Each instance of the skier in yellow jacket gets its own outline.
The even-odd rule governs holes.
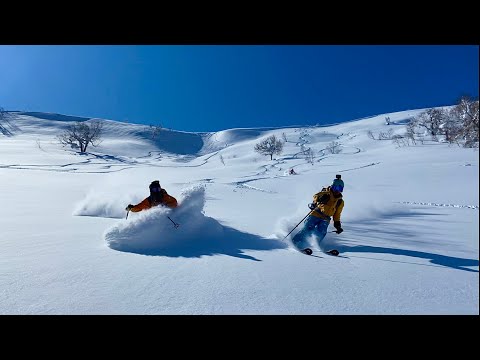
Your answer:
[[[312,234],[316,235],[319,247],[326,234],[332,216],[334,221],[334,226],[338,234],[344,231],[341,226],[341,215],[344,205],[343,197],[342,193],[344,188],[344,183],[341,179],[341,175],[336,175],[332,185],[324,188],[313,196],[313,203],[308,205],[311,211],[307,219],[305,220],[303,228],[293,237],[292,241],[295,246],[302,251],[308,248],[307,238]],[[338,255],[338,250],[332,250],[331,255]],[[311,250],[308,252],[311,254]]]
[[[176,199],[168,194],[165,189],[161,188],[159,181],[155,179],[149,186],[150,191],[150,195],[137,205],[130,204],[126,207],[126,211],[138,212],[144,210],[160,205],[166,206],[170,208],[177,208],[178,204]]]

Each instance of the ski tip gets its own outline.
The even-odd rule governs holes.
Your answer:
[[[338,256],[339,255],[339,251],[335,249],[332,250],[328,251],[327,250],[327,254],[329,254],[334,256]]]
[[[306,248],[302,250],[300,250],[300,251],[305,254],[310,255],[313,253],[311,249],[310,248]]]

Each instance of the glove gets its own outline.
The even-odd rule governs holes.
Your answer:
[[[339,233],[343,232],[343,230],[341,226],[341,222],[339,221],[334,221],[334,226],[336,229],[337,234],[341,234]]]
[[[311,210],[313,210],[317,207],[316,204],[312,203],[309,203],[308,206]]]
[[[130,211],[131,209],[132,207],[133,209],[134,205],[130,204],[125,208],[126,211]]]

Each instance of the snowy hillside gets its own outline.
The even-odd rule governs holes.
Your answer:
[[[402,135],[409,120],[425,109],[385,114],[328,126],[297,126],[278,128],[228,129],[213,133],[193,133],[164,129],[154,136],[148,126],[105,120],[102,142],[83,154],[59,144],[56,137],[74,121],[91,122],[97,120],[57,114],[15,112],[4,126],[6,133],[0,135],[0,200],[3,205],[0,218],[0,314],[479,314],[479,194],[478,151],[427,140],[414,146],[399,147],[390,140],[372,140],[367,134],[389,131]],[[282,240],[309,211],[307,205],[322,187],[330,184],[338,173],[345,182],[342,234],[328,233],[323,243],[340,251],[338,258],[324,254],[313,240],[313,257],[299,253],[289,243],[301,225],[286,240]],[[148,185],[155,179],[181,204],[177,209],[158,208],[126,216],[125,205],[138,203],[148,196]],[[254,152],[254,145],[270,135],[286,140],[283,152],[272,159]],[[309,162],[304,152],[310,149],[314,160]],[[327,150],[335,141],[338,154]]]

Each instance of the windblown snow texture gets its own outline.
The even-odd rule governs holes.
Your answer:
[[[195,187],[183,191],[177,209],[171,209],[161,206],[137,213],[131,213],[126,221],[117,224],[105,232],[104,238],[110,247],[118,251],[137,252],[147,254],[162,251],[172,251],[181,248],[195,248],[196,244],[203,241],[213,241],[223,236],[223,228],[217,221],[203,214],[203,208],[205,204],[205,191],[203,187]],[[177,229],[168,217],[180,225]]]

